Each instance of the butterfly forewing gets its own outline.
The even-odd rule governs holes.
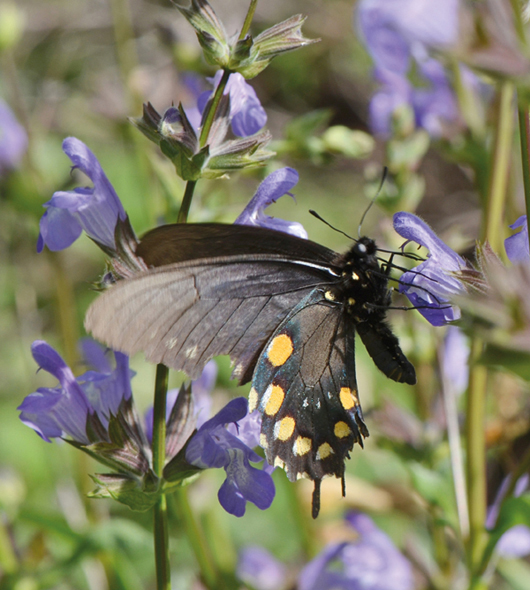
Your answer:
[[[177,370],[182,370],[192,378],[197,378],[208,360],[222,354],[230,355],[235,365],[235,375],[242,384],[250,379],[254,360],[270,334],[295,305],[317,284],[330,279],[325,269],[285,260],[276,255],[271,255],[266,259],[255,254],[250,261],[250,256],[230,256],[194,262],[184,262],[160,267],[119,282],[96,300],[89,309],[85,322],[87,329],[98,339],[110,346],[131,355],[143,351],[150,362],[163,363]]]

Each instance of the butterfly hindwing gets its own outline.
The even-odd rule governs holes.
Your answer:
[[[344,462],[355,442],[362,444],[362,437],[368,436],[358,398],[355,368],[354,348],[355,330],[343,313],[342,306],[326,301],[323,290],[317,288],[296,306],[273,334],[260,356],[253,379],[249,408],[257,407],[262,413],[262,445],[271,464],[284,467],[290,480],[306,477],[319,483],[322,478],[333,475],[342,478],[344,474]]]

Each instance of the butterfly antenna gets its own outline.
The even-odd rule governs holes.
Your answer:
[[[309,209],[309,213],[329,227],[335,231],[336,231],[351,240],[355,240],[353,238],[343,231],[337,228],[332,225],[318,214],[316,211]]]
[[[385,166],[383,169],[383,172],[380,184],[374,196],[369,204],[365,210],[361,218],[358,229],[358,237],[361,238],[361,228],[365,218],[367,214],[375,202],[379,195],[385,182],[388,175],[388,167]]]

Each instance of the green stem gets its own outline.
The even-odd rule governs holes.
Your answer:
[[[520,107],[518,111],[521,149],[522,167],[523,183],[524,187],[527,221],[527,225],[530,229],[530,123],[528,106],[526,105]]]
[[[467,470],[467,482],[469,517],[468,561],[471,578],[471,588],[478,588],[479,578],[479,571],[486,539],[485,529],[486,509],[485,432],[485,405],[487,372],[484,366],[475,363],[482,350],[482,342],[477,339],[472,342],[471,353],[472,369],[471,369],[467,402],[466,424]]]
[[[170,567],[168,551],[168,532],[167,497],[163,493],[154,508],[154,537],[155,557],[156,577],[157,575],[156,586],[157,590],[171,590],[170,575]]]
[[[250,28],[251,22],[252,22],[257,5],[257,0],[251,0],[249,8],[245,18],[245,20],[239,36],[238,40],[243,40],[246,36]]]
[[[497,122],[491,164],[491,172],[488,190],[488,198],[483,235],[489,242],[494,250],[500,251],[502,235],[501,230],[504,205],[506,199],[508,175],[513,134],[513,126],[514,120],[513,113],[514,85],[510,82],[504,82],[501,86],[496,115]]]
[[[201,130],[200,139],[200,147],[202,148],[206,145],[208,138],[219,103],[222,97],[231,73],[229,70],[224,70],[223,75],[215,91],[215,93],[207,114],[205,122]]]
[[[184,487],[177,490],[173,495],[174,505],[182,522],[185,533],[197,560],[201,573],[201,577],[203,582],[209,590],[220,590],[222,587],[222,581],[215,565],[211,550],[208,544],[203,530],[194,515],[188,499],[187,488]]]
[[[177,219],[177,223],[186,223],[189,213],[190,207],[197,181],[188,181],[186,185],[185,191],[179,212]]]
[[[153,440],[152,444],[153,462],[153,471],[160,481],[163,476],[163,470],[165,462],[166,432],[166,400],[168,385],[168,379],[169,369],[164,365],[158,363],[156,373],[153,415]],[[170,590],[170,568],[169,561],[167,499],[163,493],[154,508],[154,544],[157,581],[157,590]]]

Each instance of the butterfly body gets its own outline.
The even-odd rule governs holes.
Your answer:
[[[258,408],[263,415],[261,442],[270,463],[284,467],[291,480],[306,476],[315,482],[313,516],[318,512],[320,480],[327,476],[344,477],[344,462],[354,444],[368,435],[359,402],[355,371],[355,336],[357,331],[378,368],[397,382],[415,383],[415,372],[384,319],[391,298],[386,271],[379,264],[375,242],[369,238],[360,238],[346,254],[340,255],[316,243],[266,228],[215,224],[168,225],[151,231],[142,239],[135,253],[150,267],[148,271],[118,283],[96,300],[87,313],[86,325],[96,338],[130,355],[142,350],[150,361],[166,364],[196,379],[209,358],[228,353],[234,364],[234,376],[241,384],[253,380],[249,400],[250,410]]]

